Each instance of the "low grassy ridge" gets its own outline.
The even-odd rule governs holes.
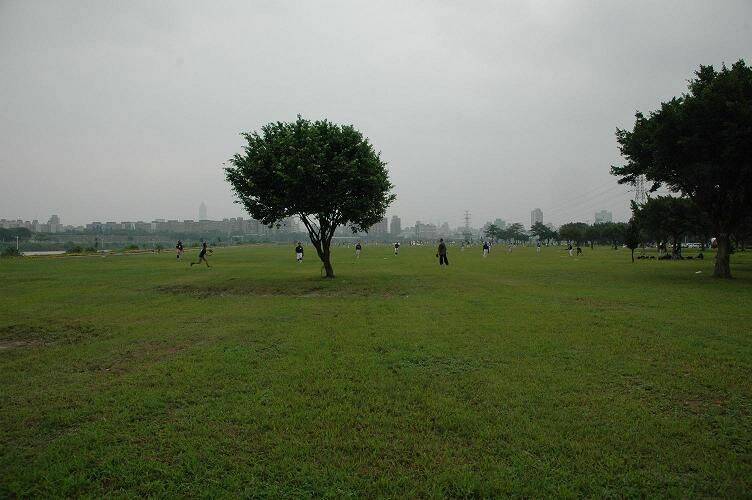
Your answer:
[[[449,248],[450,268],[439,269],[433,248],[404,246],[396,258],[388,247],[366,246],[359,262],[350,248],[337,248],[333,257],[337,280],[322,280],[316,254],[309,246],[304,264],[296,265],[292,246],[257,246],[219,249],[209,256],[212,270],[177,261],[172,253],[99,257],[28,258],[0,261],[3,300],[0,309],[0,497],[72,495],[235,496],[535,496],[748,496],[752,489],[752,255],[733,255],[734,281],[711,279],[712,260],[675,262],[641,261],[631,264],[628,250],[586,249],[582,258],[569,257],[562,248],[495,250],[484,260],[479,249]]]

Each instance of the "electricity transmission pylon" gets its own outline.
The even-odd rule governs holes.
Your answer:
[[[635,183],[635,196],[634,201],[639,205],[646,203],[647,199],[646,191],[645,186],[645,177],[641,175],[636,178]]]

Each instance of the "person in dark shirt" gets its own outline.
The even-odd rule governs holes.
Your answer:
[[[208,264],[208,260],[206,258],[207,248],[207,244],[205,240],[202,244],[202,248],[199,254],[197,262],[191,262],[190,264],[191,268],[194,264],[199,264],[203,261],[209,269],[209,267],[212,267]]]
[[[295,247],[296,257],[297,263],[301,263],[303,261],[304,251],[303,247],[301,243],[302,242],[298,242],[296,248]]]
[[[447,257],[447,248],[444,242],[443,237],[439,243],[437,256],[439,257],[440,266],[449,265]]]
[[[483,257],[487,257],[490,251],[490,246],[488,242],[486,241],[484,241],[483,248]]]
[[[178,239],[176,246],[176,259],[180,259],[183,254],[184,250],[182,241]]]
[[[394,245],[394,254],[397,255],[399,254],[399,250],[400,246],[399,242],[396,242]]]
[[[358,242],[355,247],[355,250],[356,258],[359,258],[361,253],[362,247],[362,246],[360,242]]]

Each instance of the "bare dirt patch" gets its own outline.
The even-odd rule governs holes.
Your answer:
[[[35,343],[30,341],[16,340],[4,340],[0,339],[0,351],[20,348],[29,347],[35,345]]]
[[[80,342],[92,339],[101,335],[103,331],[90,324],[72,321],[60,321],[62,322],[49,323],[35,322],[0,325],[0,349],[12,349],[24,347],[42,346],[52,344],[67,344]]]
[[[215,283],[203,285],[199,284],[163,285],[156,288],[157,292],[175,295],[203,298],[243,296],[270,297],[283,296],[297,298],[348,297],[375,297],[388,299],[397,298],[404,298],[416,292],[421,286],[415,279],[379,282],[338,279],[330,281],[319,280],[264,282],[232,280],[222,283]]]

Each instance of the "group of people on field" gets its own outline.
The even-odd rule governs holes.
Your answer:
[[[449,265],[447,253],[447,246],[441,237],[437,250],[436,256],[439,260],[439,265],[442,267]],[[207,252],[211,253],[212,249],[207,249],[207,242],[203,241],[198,257],[198,261],[189,263],[191,267],[196,264],[204,263],[207,267],[211,267],[208,262],[207,257]],[[304,256],[304,248],[301,242],[297,242],[295,249],[296,260],[299,264],[303,262]],[[571,257],[576,248],[576,256],[582,255],[582,249],[578,243],[574,248],[571,241],[566,249]],[[176,259],[181,259],[184,253],[184,249],[182,241],[178,240],[176,247]],[[482,248],[484,258],[488,256],[491,249],[491,245],[488,241],[484,241]],[[355,246],[355,257],[359,260],[362,250],[362,245],[360,241]],[[399,255],[400,243],[396,241],[393,246],[395,256]],[[536,245],[536,252],[540,254],[541,248],[541,243],[539,239]],[[512,249],[512,245],[510,245],[509,252],[511,253]]]

